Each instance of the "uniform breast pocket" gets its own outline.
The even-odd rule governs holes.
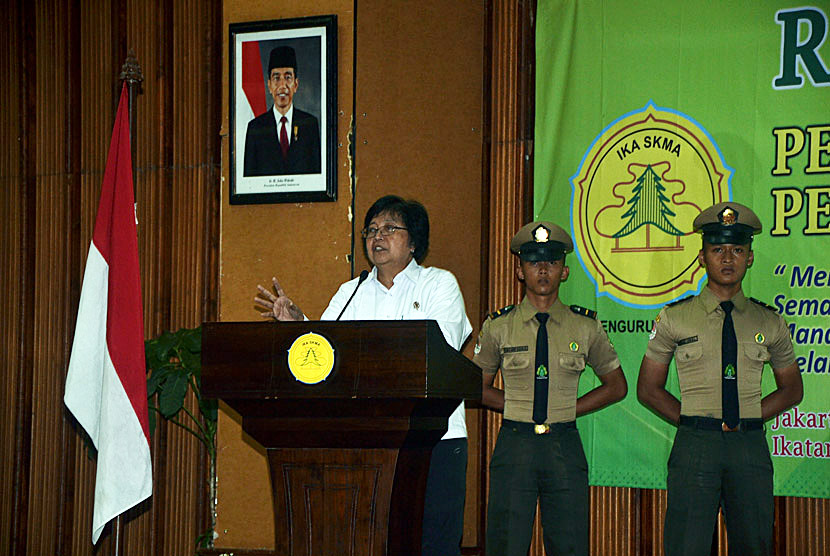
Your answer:
[[[531,367],[530,355],[526,352],[504,354],[501,369],[505,387],[505,396],[506,400],[521,401],[533,400],[533,371]]]
[[[690,344],[684,345],[676,349],[675,359],[681,390],[685,390],[692,385],[699,384],[704,380],[703,376],[705,372],[704,363],[706,358],[703,357],[703,346],[698,342]],[[720,367],[720,359],[718,356],[717,366]]]
[[[502,366],[502,370],[507,371],[512,370],[529,368],[530,364],[529,361],[529,356],[526,352],[524,353],[505,354],[503,357]]]
[[[754,373],[761,373],[765,362],[769,361],[770,357],[768,349],[762,345],[754,343],[744,343],[740,345],[747,363],[746,368]],[[739,371],[741,367],[739,363]]]
[[[702,345],[698,343],[690,344],[679,347],[676,351],[675,357],[677,366],[683,368],[698,365],[703,353]]]
[[[559,353],[559,376],[557,382],[560,389],[568,392],[577,390],[579,378],[585,367],[585,359],[582,354],[574,353]]]

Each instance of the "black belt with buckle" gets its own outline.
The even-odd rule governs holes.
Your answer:
[[[544,434],[548,434],[552,432],[559,433],[569,429],[576,429],[575,421],[562,422],[542,424],[538,424],[525,422],[520,422],[504,419],[501,426],[520,433],[540,435]]]
[[[741,419],[736,427],[731,428],[720,419],[708,417],[681,415],[678,424],[701,430],[731,432],[744,432],[764,429],[764,424],[762,419]]]

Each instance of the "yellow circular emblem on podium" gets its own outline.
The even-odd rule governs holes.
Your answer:
[[[308,384],[316,384],[325,380],[332,371],[334,364],[334,349],[326,338],[314,332],[310,332],[297,337],[288,351],[288,366],[290,371],[298,381]]]

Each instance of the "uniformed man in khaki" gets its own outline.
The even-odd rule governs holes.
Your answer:
[[[589,510],[588,467],[575,422],[576,417],[618,401],[626,395],[627,385],[617,356],[594,312],[577,306],[567,307],[559,298],[559,286],[569,276],[564,254],[573,250],[573,241],[563,229],[550,222],[538,221],[523,226],[510,242],[511,251],[520,259],[515,275],[525,286],[526,296],[519,305],[506,307],[490,315],[484,323],[475,351],[474,361],[483,369],[482,401],[487,405],[505,413],[490,466],[490,483],[485,552],[491,556],[511,555],[526,556],[530,543],[536,507],[539,499],[546,556],[576,555],[587,556],[589,551]],[[577,399],[578,382],[588,364],[599,378],[600,385]],[[493,380],[500,369],[505,390],[493,388]]]
[[[666,556],[709,555],[719,504],[724,510],[730,555],[753,556],[772,555],[773,511],[773,469],[762,424],[802,400],[802,383],[787,325],[774,309],[743,294],[742,281],[753,261],[752,236],[763,229],[758,218],[748,207],[731,201],[716,204],[700,213],[693,223],[694,231],[702,234],[702,246],[697,259],[707,272],[708,281],[700,294],[665,306],[657,317],[639,373],[638,399],[678,427],[668,464],[668,504],[665,522],[664,545]],[[770,362],[778,389],[761,398],[761,376],[765,363]],[[681,397],[680,401],[665,389],[669,364],[673,357],[676,364]]]

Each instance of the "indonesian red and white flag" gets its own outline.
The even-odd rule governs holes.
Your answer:
[[[152,495],[152,473],[149,436],[141,293],[126,84],[122,90],[105,171],[96,221],[85,270],[64,397],[65,404],[89,435],[98,450],[92,528],[92,543],[97,542],[106,523]]]

